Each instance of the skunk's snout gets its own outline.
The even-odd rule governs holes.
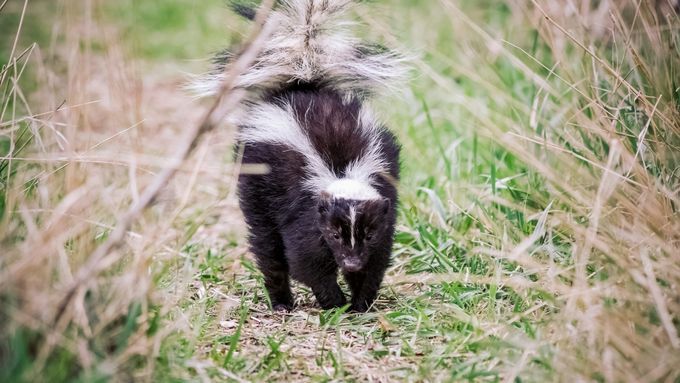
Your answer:
[[[348,272],[355,272],[359,271],[362,267],[362,265],[361,260],[357,257],[348,257],[343,260],[342,269]]]

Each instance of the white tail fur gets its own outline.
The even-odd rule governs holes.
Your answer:
[[[405,78],[406,72],[402,56],[378,46],[365,44],[348,33],[348,26],[353,24],[341,18],[355,3],[350,0],[282,0],[267,18],[266,23],[275,23],[274,31],[253,65],[237,78],[236,87],[248,90],[255,94],[265,91],[276,90],[295,83],[312,83],[323,84],[339,90],[361,95],[370,94],[393,85],[397,80]],[[198,77],[189,87],[199,96],[209,96],[215,94],[224,75],[224,71]],[[252,12],[244,12],[242,5],[239,12],[243,15],[252,15]]]

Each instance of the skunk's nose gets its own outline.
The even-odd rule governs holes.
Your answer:
[[[343,260],[343,269],[346,271],[351,272],[355,272],[360,270],[361,268],[361,263],[358,257],[348,257]]]

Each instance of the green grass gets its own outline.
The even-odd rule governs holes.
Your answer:
[[[96,6],[92,34],[83,41],[64,31],[54,49],[59,52],[77,44],[80,62],[62,53],[41,64],[65,76],[66,95],[47,87],[33,91],[40,106],[52,91],[72,106],[97,99],[97,103],[53,118],[83,162],[18,162],[3,202],[7,208],[0,242],[10,254],[0,262],[0,272],[28,264],[35,254],[50,254],[1,286],[0,381],[38,380],[267,381],[573,381],[678,381],[680,361],[671,344],[680,329],[677,285],[680,281],[678,263],[680,132],[678,75],[680,31],[677,15],[654,21],[655,9],[622,5],[607,12],[583,8],[579,17],[550,3],[483,1],[374,1],[362,6],[370,23],[361,33],[413,54],[413,80],[374,105],[403,143],[403,172],[394,260],[373,311],[363,314],[318,310],[308,288],[295,285],[300,304],[292,314],[271,313],[261,277],[248,253],[241,219],[235,207],[229,128],[208,137],[168,192],[133,228],[127,242],[89,284],[54,337],[52,318],[64,287],[134,197],[133,191],[161,167],[194,111],[202,109],[179,90],[183,72],[207,70],[203,57],[242,40],[249,27],[228,12],[221,1],[172,0],[123,1]],[[40,134],[48,147],[28,146],[25,156],[64,154],[47,128]],[[72,26],[89,22],[78,7],[64,7]],[[48,42],[44,32],[27,32],[22,41]],[[33,192],[16,192],[29,180],[34,183]],[[107,70],[87,72],[93,62]],[[0,154],[5,155],[8,141],[0,140]]]
[[[181,65],[186,71],[188,61],[196,61],[210,58],[213,54],[238,41],[247,24],[229,11],[226,2],[220,0],[200,1],[175,0],[165,1],[152,0],[148,1],[126,0],[107,3],[103,10],[103,18],[118,28],[127,49],[130,49],[135,57],[156,62],[185,62]]]

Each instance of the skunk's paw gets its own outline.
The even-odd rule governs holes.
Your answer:
[[[288,304],[282,303],[275,303],[277,304],[273,304],[273,311],[276,312],[290,312],[293,310],[293,306]]]

